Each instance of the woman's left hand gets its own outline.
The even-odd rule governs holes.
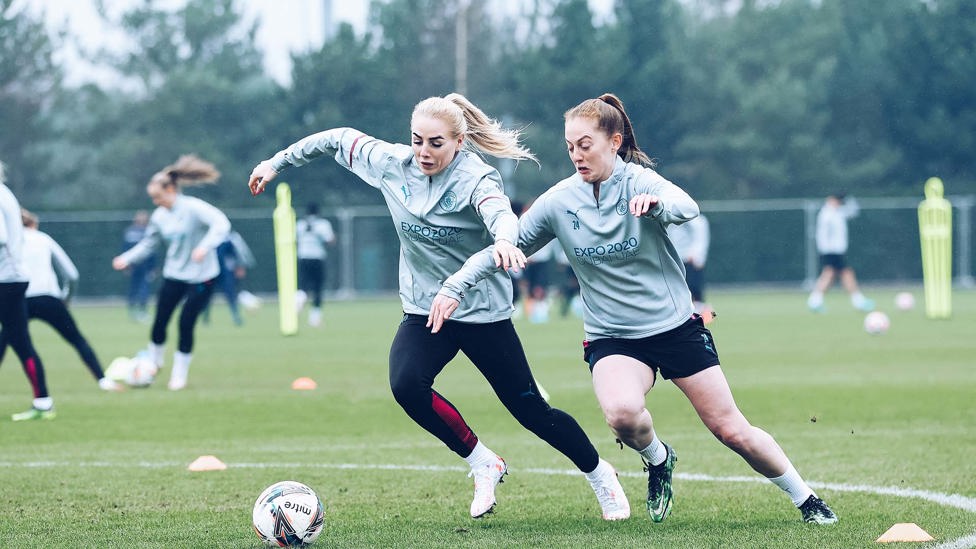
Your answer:
[[[646,214],[658,205],[659,199],[656,195],[644,194],[638,194],[631,199],[629,205],[630,213],[636,217],[640,217]]]
[[[526,264],[526,257],[522,251],[512,243],[505,240],[497,240],[494,245],[493,255],[496,267],[503,267],[506,271],[510,269],[523,269]]]
[[[426,327],[431,328],[431,333],[437,333],[443,325],[450,317],[459,305],[459,301],[455,299],[438,293],[433,299]]]

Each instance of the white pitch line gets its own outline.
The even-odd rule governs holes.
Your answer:
[[[976,499],[958,494],[949,494],[909,488],[814,482],[808,482],[810,487],[843,492],[857,492],[904,498],[919,498],[942,506],[955,508],[976,514]],[[226,465],[231,469],[305,468],[344,470],[382,470],[444,472],[467,472],[469,468],[457,466],[377,464],[331,463],[291,463],[233,462]],[[0,461],[0,468],[14,468],[18,467],[33,468],[89,467],[96,468],[150,468],[155,469],[177,467],[183,468],[188,464],[176,462],[151,462],[145,461],[122,463],[99,461],[70,462],[66,461],[45,461],[23,462]],[[769,481],[758,476],[717,476],[687,473],[675,473],[674,477],[683,480],[713,482],[764,483]],[[963,537],[943,542],[931,549],[963,549],[976,547],[976,531]],[[580,471],[573,469],[525,468],[514,471],[532,474],[568,476],[582,476]],[[618,472],[621,476],[642,478],[644,474],[633,472]]]

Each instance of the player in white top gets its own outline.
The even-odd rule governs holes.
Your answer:
[[[34,347],[29,334],[25,293],[28,286],[28,276],[23,260],[23,229],[20,206],[16,198],[6,185],[4,165],[0,161],[0,326],[9,344],[13,347],[32,386],[34,398],[30,410],[12,415],[12,420],[51,419],[55,417],[54,403],[48,392],[43,364]]]
[[[148,194],[157,207],[152,214],[145,234],[138,244],[113,259],[113,268],[121,270],[152,255],[158,246],[165,245],[166,251],[162,274],[164,280],[159,292],[148,352],[157,367],[162,367],[168,323],[180,302],[185,301],[180,314],[178,346],[173,359],[173,367],[168,385],[169,390],[180,390],[185,387],[192,355],[196,320],[211,298],[219,271],[216,249],[228,236],[231,223],[221,211],[203,200],[182,194],[181,187],[195,184],[216,182],[220,174],[213,165],[192,155],[184,155],[176,162],[153,175],[146,188]]]
[[[874,302],[866,297],[860,292],[854,270],[847,264],[846,255],[849,243],[848,220],[857,216],[859,212],[858,203],[852,198],[846,198],[842,193],[827,196],[824,204],[817,214],[815,239],[822,269],[808,298],[808,308],[815,312],[824,312],[824,294],[831,286],[838,276],[843,286],[848,293],[852,306],[863,311],[870,311],[874,309]]]
[[[321,322],[321,308],[323,287],[327,279],[327,247],[335,244],[336,238],[331,222],[319,216],[319,209],[316,203],[308,203],[306,210],[306,215],[297,221],[296,226],[297,257],[298,263],[298,287],[306,297],[311,299],[311,306],[308,312],[308,324],[313,327],[319,326]]]
[[[306,137],[256,166],[248,182],[252,194],[258,194],[287,166],[301,166],[334,150],[336,161],[382,193],[400,241],[400,296],[404,313],[389,355],[389,379],[394,398],[409,416],[470,465],[476,491],[469,512],[474,519],[491,512],[496,503],[495,489],[508,469],[506,463],[478,438],[454,405],[432,387],[436,377],[460,351],[464,353],[488,381],[498,397],[518,422],[565,455],[585,474],[599,500],[605,520],[628,518],[630,509],[613,467],[602,459],[576,421],[566,413],[549,406],[540,393],[511,320],[513,308],[511,278],[504,272],[493,273],[467,290],[465,303],[439,333],[432,333],[428,320],[432,302],[445,278],[460,268],[466,258],[494,243],[493,257],[506,266],[524,266],[525,256],[512,245],[518,234],[518,223],[497,171],[482,160],[476,151],[500,158],[535,159],[518,141],[520,132],[503,129],[461,94],[424,99],[415,106],[410,125],[412,146],[385,142],[348,127],[329,130]]]
[[[105,376],[99,360],[87,340],[81,333],[66,304],[73,292],[79,277],[77,269],[62,247],[50,236],[38,230],[38,217],[27,210],[22,210],[24,230],[24,259],[29,277],[29,284],[26,291],[26,299],[29,319],[37,318],[46,322],[74,347],[102,390],[120,391],[123,387]],[[0,363],[4,355],[8,343],[4,334],[0,332]]]

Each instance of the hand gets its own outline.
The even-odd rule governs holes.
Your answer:
[[[269,160],[265,160],[260,163],[253,169],[248,181],[248,185],[252,196],[256,196],[264,191],[267,184],[279,174],[272,168]]]
[[[193,249],[191,253],[191,259],[195,262],[202,262],[206,257],[208,253],[208,249],[202,247],[198,247]]]
[[[118,257],[113,258],[112,263],[113,269],[118,270],[122,270],[127,269],[129,265],[127,261],[126,261],[120,256],[116,256]]]
[[[426,327],[431,328],[431,333],[437,333],[443,325],[450,317],[459,305],[459,301],[455,299],[441,294],[437,294],[432,303]]]
[[[655,195],[643,194],[638,194],[631,199],[629,205],[630,213],[636,217],[641,217],[657,206],[659,202],[659,198]]]
[[[497,240],[494,245],[493,256],[496,267],[503,267],[506,271],[510,269],[521,269],[525,267],[526,263],[526,257],[522,251],[511,243],[506,240]]]

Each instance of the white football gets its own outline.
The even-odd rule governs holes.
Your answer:
[[[132,359],[128,357],[117,357],[111,361],[111,362],[105,371],[105,376],[117,382],[125,383],[132,369]]]
[[[135,357],[131,359],[131,369],[127,377],[124,382],[132,387],[145,388],[152,384],[158,372],[157,366],[148,355],[147,351],[140,351]]]
[[[324,508],[320,499],[314,491],[306,485],[295,481],[282,481],[269,486],[260,494],[255,502],[252,515],[253,526],[259,538],[268,545],[274,547],[283,547],[300,546],[311,543],[321,534],[324,524]]]
[[[906,292],[899,292],[895,297],[895,303],[897,308],[902,311],[908,311],[913,309],[915,304],[915,300],[913,294]]]
[[[890,328],[890,321],[888,317],[885,313],[878,311],[874,311],[866,314],[864,321],[864,330],[873,335],[877,335],[885,333]]]

